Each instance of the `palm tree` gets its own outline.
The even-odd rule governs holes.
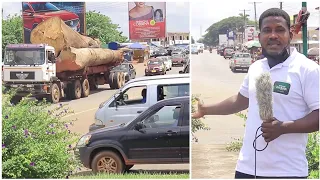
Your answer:
[[[244,18],[244,17],[243,13],[239,13],[239,15],[243,20]],[[251,15],[246,14],[246,21],[249,21],[249,18],[247,18]]]

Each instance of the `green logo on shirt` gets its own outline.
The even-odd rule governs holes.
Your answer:
[[[288,95],[290,88],[291,85],[288,83],[276,81],[274,84],[273,92],[279,93],[281,94]]]

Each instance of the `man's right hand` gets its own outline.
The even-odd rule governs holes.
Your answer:
[[[201,118],[205,115],[204,107],[202,102],[201,102],[199,98],[195,98],[198,103],[198,107],[197,112],[196,112],[192,114],[192,118],[196,119]]]

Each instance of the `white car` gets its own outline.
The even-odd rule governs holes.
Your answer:
[[[164,63],[168,72],[170,70],[172,69],[172,61],[170,57],[168,56],[160,56],[156,58],[163,60]]]
[[[229,66],[231,70],[231,71],[235,72],[237,69],[248,70],[250,66],[253,62],[253,59],[249,53],[234,53],[232,57],[229,62]]]

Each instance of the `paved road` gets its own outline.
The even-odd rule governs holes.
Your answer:
[[[117,90],[111,90],[108,85],[102,85],[104,86],[99,86],[99,90],[93,92],[86,98],[82,98],[77,100],[67,101],[62,102],[62,104],[67,104],[73,111],[74,109],[74,114],[66,117],[72,119],[77,119],[73,127],[69,128],[74,132],[78,133],[82,135],[88,132],[89,127],[94,121],[94,116],[96,111],[101,103],[106,100],[110,98]],[[132,168],[133,171],[142,170],[162,170],[165,172],[167,172],[169,168],[171,170],[176,170],[185,171],[189,169],[189,164],[178,164],[176,165],[137,165]],[[144,72],[145,66],[142,64],[137,64],[133,66],[135,67],[137,73],[137,77],[140,77],[144,76]],[[178,74],[182,67],[173,67],[172,70],[167,72],[167,74]],[[87,169],[83,171],[88,171]]]
[[[244,130],[244,121],[235,115],[229,115],[225,116],[208,116],[202,121],[212,129],[208,131],[199,131],[194,135],[200,140],[196,143],[192,143],[192,178],[234,178],[234,170],[238,156],[238,153],[232,152],[227,152],[225,149],[227,143],[234,141],[233,138],[239,138],[243,136]],[[216,103],[238,93],[239,89],[246,74],[246,72],[238,73],[233,73],[229,68],[229,59],[227,60],[217,54],[215,50],[211,53],[205,50],[203,54],[191,55],[192,63],[191,69],[192,77],[192,95],[201,95],[200,97],[204,102],[205,104]]]

